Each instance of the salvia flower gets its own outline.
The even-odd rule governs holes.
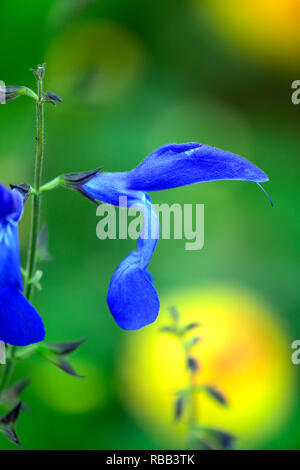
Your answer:
[[[0,341],[13,345],[24,346],[44,340],[45,333],[43,323],[38,313],[35,309],[22,294],[23,286],[20,263],[18,231],[18,223],[22,215],[24,199],[22,192],[15,188],[11,191],[0,184]]]
[[[162,190],[199,183],[220,180],[236,180],[251,181],[259,184],[268,180],[266,174],[249,161],[235,154],[205,145],[195,143],[175,144],[163,145],[150,154],[141,164],[131,171],[119,173],[98,173],[83,184],[74,185],[74,180],[70,187],[95,200],[119,206],[119,196],[126,196],[129,207],[134,205],[142,208],[144,215],[144,225],[140,234],[136,250],[131,253],[120,263],[111,280],[108,293],[107,300],[111,312],[119,326],[128,330],[133,330],[141,328],[155,321],[159,311],[159,299],[153,284],[152,276],[147,269],[159,237],[159,220],[147,192]],[[65,184],[69,185],[66,178]]]

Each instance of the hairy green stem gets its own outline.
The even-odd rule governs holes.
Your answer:
[[[197,424],[197,415],[198,413],[197,398],[195,390],[197,387],[197,383],[195,373],[192,369],[189,372],[189,387],[191,392],[189,393],[190,409],[189,420],[188,418],[189,431],[192,431]],[[186,347],[184,341],[183,343],[183,347],[185,351],[185,361],[187,365],[189,358],[189,352]]]
[[[41,197],[41,191],[42,169],[44,149],[44,114],[43,91],[43,81],[45,69],[44,65],[37,67],[37,70],[33,72],[37,81],[37,97],[36,104],[37,126],[37,133],[36,140],[37,144],[35,166],[34,187],[32,209],[30,239],[27,258],[26,272],[24,286],[24,296],[30,301],[33,295],[34,285],[30,282],[35,272],[36,267],[37,249],[40,219]],[[15,359],[16,346],[9,347],[7,344],[8,353],[7,356],[7,362],[4,368],[0,384],[0,395],[7,386],[9,382],[14,369],[16,358]]]
[[[60,177],[56,177],[56,178],[52,180],[40,187],[40,193],[46,191],[51,190],[55,188],[61,184],[61,179]]]
[[[37,247],[40,219],[41,197],[40,191],[42,174],[42,170],[44,147],[44,104],[42,100],[43,96],[43,77],[37,78],[38,90],[38,102],[36,103],[37,121],[37,138],[36,136],[37,146],[35,168],[34,189],[32,209],[32,219],[31,226],[30,243],[28,253],[25,284],[24,291],[26,297],[30,302],[33,292],[34,285],[30,281],[34,274],[36,266]]]

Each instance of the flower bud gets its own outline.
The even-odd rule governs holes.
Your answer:
[[[45,93],[43,99],[44,97],[44,102],[47,102],[53,104],[55,107],[56,103],[57,102],[62,103],[63,101],[59,96],[54,93],[50,92],[46,92],[48,93]]]

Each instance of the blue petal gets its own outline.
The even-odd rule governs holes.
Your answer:
[[[137,250],[139,254],[140,258],[140,268],[145,269],[148,267],[159,238],[160,232],[159,220],[158,215],[148,195],[143,195],[142,200],[137,200],[133,201],[130,205],[135,207],[139,209],[143,214],[143,226],[141,230],[137,244]]]
[[[22,291],[23,287],[20,265],[19,244],[17,223],[12,221],[4,222],[0,222],[0,290],[8,286],[14,287]]]
[[[23,209],[24,200],[20,193],[15,189],[14,188],[11,192],[14,201],[14,205],[12,213],[10,214],[10,218],[16,222],[18,222],[22,215]]]
[[[18,290],[12,287],[8,287],[0,290],[0,340],[6,343],[18,346],[24,346],[44,340],[45,334],[44,326],[40,316],[33,306],[28,301]]]
[[[127,173],[126,177],[127,181],[127,189],[131,190],[154,191],[194,184],[204,182],[220,180],[243,180],[257,182],[261,182],[268,181],[268,178],[264,172],[247,160],[235,154],[209,146],[196,143],[190,143],[186,144],[169,144],[159,148],[152,153],[135,169]]]
[[[157,243],[159,235],[159,222],[158,217],[149,197],[141,191],[131,191],[126,188],[127,181],[125,173],[99,173],[81,188],[95,199],[118,206],[120,202],[119,196],[127,196],[128,208],[133,206],[142,211],[144,222],[137,245],[137,250],[129,254],[119,265],[111,280],[107,298],[108,305],[115,320],[120,327],[127,330],[135,330],[154,322],[159,312],[159,301],[157,293],[153,285],[151,274],[146,270]]]
[[[138,199],[142,199],[144,195],[143,192],[131,191],[126,187],[127,183],[127,173],[100,173],[95,176],[87,183],[82,186],[82,190],[88,193],[88,195],[97,200],[117,206],[119,205],[119,196],[127,196],[129,201],[129,202]]]
[[[11,191],[0,184],[0,290],[9,285],[22,290],[23,286],[20,266],[19,247],[17,222],[22,213],[23,207],[23,201],[19,193],[15,190]]]
[[[263,171],[247,160],[235,154],[209,146],[196,143],[189,143],[185,144],[169,144],[155,150],[138,166],[129,172],[115,173],[99,173],[81,188],[92,197],[103,202],[118,205],[119,195],[126,195],[130,198],[134,198],[139,193],[138,197],[141,198],[141,193],[166,189],[194,184],[219,180],[235,180],[250,181],[258,183],[268,181],[268,177]]]
[[[143,327],[155,321],[159,311],[159,301],[157,293],[153,285],[153,280],[151,275],[147,268],[158,241],[159,233],[159,220],[155,209],[150,200],[149,196],[143,195],[142,199],[131,200],[130,205],[142,211],[143,215],[143,227],[140,233],[136,250],[128,255],[119,265],[111,280],[108,293],[107,300],[110,310],[115,320],[121,328],[128,330],[135,330]]]
[[[140,254],[136,251],[131,253],[121,262],[113,276],[110,283],[109,290],[107,298],[107,302],[111,312],[115,320],[120,327],[127,330],[134,330],[139,329],[155,321],[158,314],[160,305],[158,295],[151,281],[151,275],[145,270],[140,268]]]
[[[0,184],[0,222],[8,219],[11,220],[18,221],[22,215],[23,207],[23,201],[22,197],[16,189],[11,191],[5,187]]]
[[[41,318],[34,308],[22,294],[23,287],[20,264],[18,230],[17,223],[22,214],[23,208],[23,198],[16,189],[11,191],[0,185],[0,340],[6,343],[19,346],[23,346],[44,340],[45,334],[44,327]]]
[[[14,210],[14,199],[10,190],[1,185],[0,186],[0,221],[1,221],[7,218]]]

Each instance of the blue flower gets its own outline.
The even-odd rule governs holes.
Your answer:
[[[128,196],[128,207],[139,204],[144,210],[144,214],[148,216],[149,223],[145,224],[138,241],[136,250],[131,253],[120,263],[111,280],[108,293],[107,300],[111,312],[119,326],[128,330],[133,330],[141,328],[155,321],[159,311],[159,302],[158,295],[154,287],[152,277],[147,268],[156,246],[159,233],[159,222],[147,192],[162,190],[199,183],[220,180],[239,180],[256,182],[259,186],[261,182],[269,181],[264,172],[242,157],[219,149],[196,143],[186,144],[171,144],[160,147],[148,156],[141,164],[131,171],[120,173],[96,173],[88,182],[80,183],[76,189],[90,198],[115,205],[119,205],[119,196]],[[150,234],[150,225],[152,229]]]
[[[11,191],[0,185],[0,341],[14,345],[23,346],[44,340],[45,334],[44,327],[41,318],[35,309],[22,294],[23,288],[20,264],[18,232],[18,228],[17,224],[21,217],[23,209],[23,198],[20,192],[16,188]]]

